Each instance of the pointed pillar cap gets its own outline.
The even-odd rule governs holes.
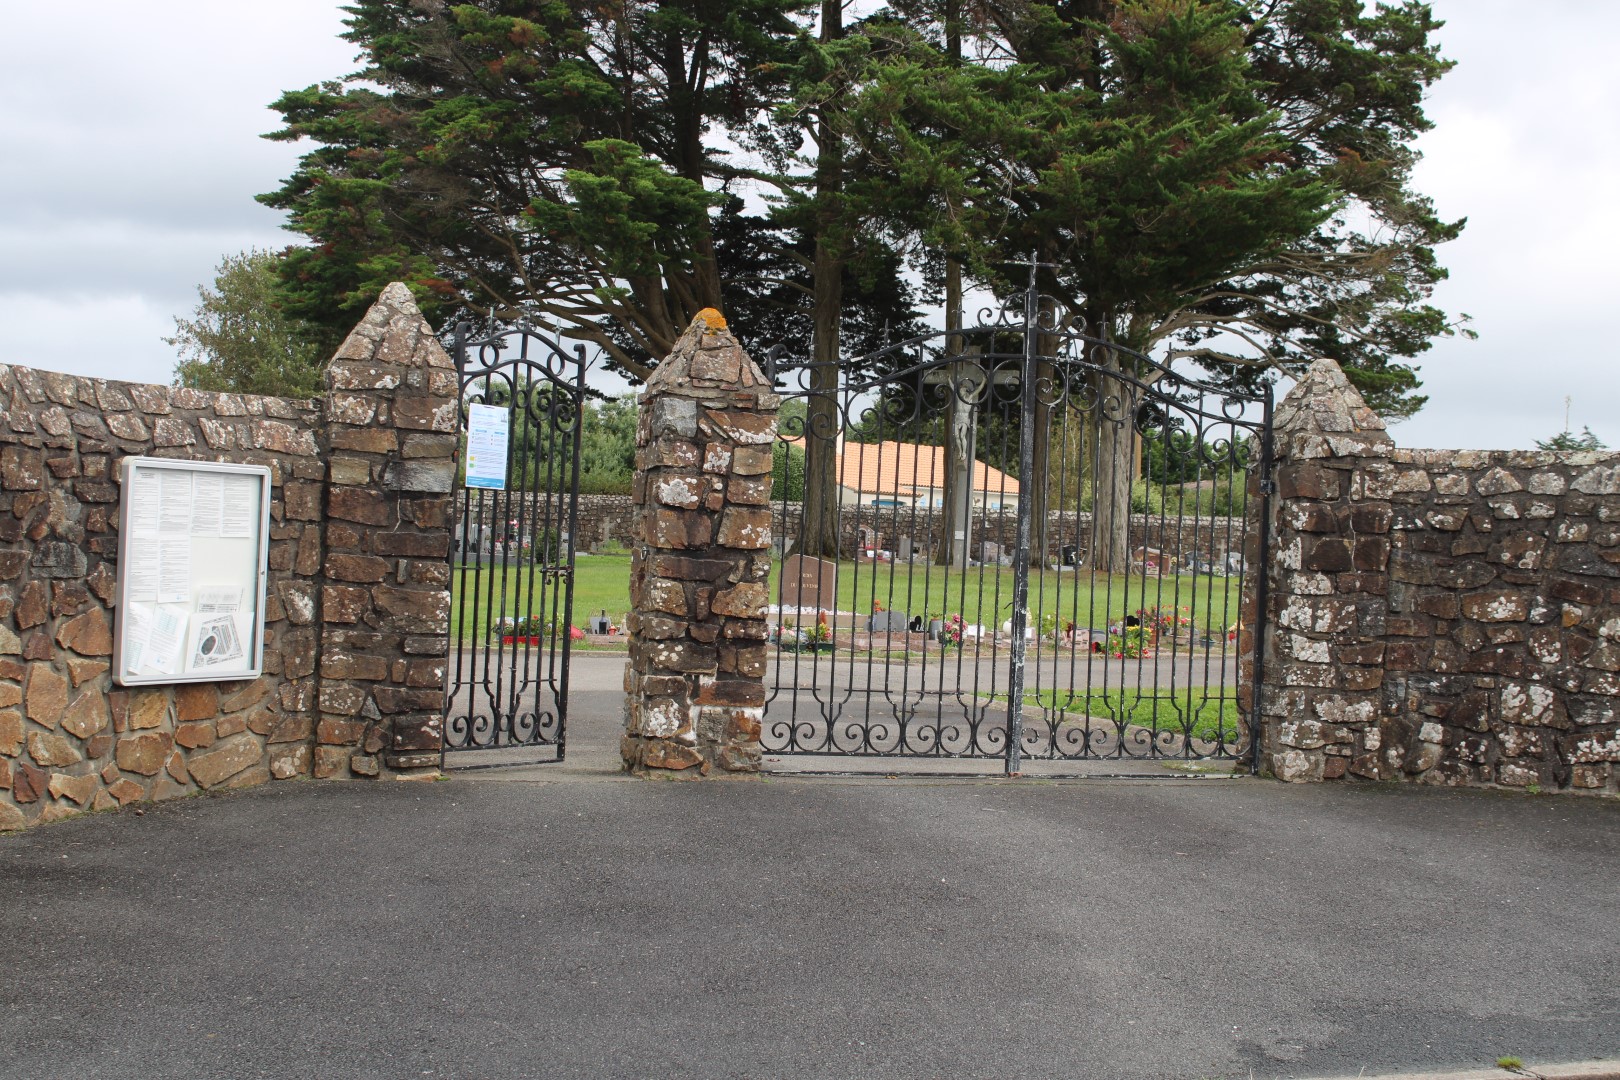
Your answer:
[[[698,313],[667,356],[655,369],[647,382],[643,398],[655,394],[688,397],[716,404],[773,409],[778,401],[769,382],[729,329],[726,320],[717,309],[707,308]]]
[[[1305,375],[1279,404],[1273,419],[1277,457],[1295,460],[1337,456],[1388,456],[1395,446],[1383,419],[1369,407],[1335,361],[1325,358],[1314,361]]]

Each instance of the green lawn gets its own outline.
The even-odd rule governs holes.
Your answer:
[[[1141,609],[1187,608],[1182,614],[1201,629],[1222,631],[1237,620],[1239,597],[1235,578],[1110,576],[1043,571],[1030,575],[1031,625],[1074,622],[1080,628],[1104,629]],[[926,618],[960,613],[966,622],[998,628],[1010,615],[1014,578],[1011,568],[971,568],[964,573],[921,564],[844,562],[838,567],[837,609],[865,616],[879,601],[886,609]],[[453,580],[452,633],[462,640],[481,640],[494,617],[531,614],[550,619],[561,606],[563,580],[528,567],[456,566]],[[581,556],[576,562],[572,624],[583,627],[589,617],[603,610],[617,623],[628,609],[629,554]]]
[[[1098,722],[1133,726],[1180,735],[1190,726],[1195,738],[1211,741],[1235,742],[1239,729],[1239,709],[1233,696],[1206,696],[1202,689],[1196,688],[1173,693],[1127,690],[1093,691],[1087,694],[1083,687],[1074,690],[1045,690],[1024,695],[1026,703],[1054,711],[1051,719],[1060,722],[1084,723],[1084,718],[1091,717],[1095,728]]]
[[[451,623],[452,635],[464,642],[485,640],[492,620],[504,616],[536,615],[543,620],[551,619],[562,606],[564,578],[547,576],[528,567],[475,566],[458,564],[453,569]],[[629,554],[584,556],[576,560],[572,625],[584,627],[590,617],[605,609],[613,622],[619,624],[628,608]]]

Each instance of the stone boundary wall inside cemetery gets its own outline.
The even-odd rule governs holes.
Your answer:
[[[1158,549],[1172,564],[1183,567],[1194,554],[1208,563],[1224,564],[1227,554],[1240,555],[1245,547],[1243,518],[1196,516],[1189,507],[1186,517],[1178,517],[1173,508],[1164,515],[1131,514],[1127,549],[1133,553],[1142,547]],[[932,508],[892,508],[845,505],[840,510],[840,536],[846,552],[852,556],[868,540],[875,541],[879,550],[898,552],[901,538],[910,538],[917,547],[931,547],[943,525],[943,510]],[[1089,557],[1093,526],[1092,512],[1050,511],[1045,532],[1046,563],[1061,564],[1066,547],[1073,546],[1081,564]],[[994,543],[1005,558],[1010,556],[1016,540],[1017,514],[1014,510],[976,512],[973,520],[971,554],[978,559],[986,542]],[[785,536],[795,535],[802,519],[801,503],[774,504],[776,528]]]
[[[13,828],[95,809],[296,777],[407,775],[437,770],[448,623],[448,517],[456,447],[455,371],[402,285],[393,285],[344,344],[330,367],[325,401],[294,401],[93,379],[0,365],[0,804],[0,828]],[[260,464],[272,471],[263,675],[255,680],[118,688],[110,676],[116,592],[121,461],[129,455]]]
[[[1129,543],[1132,552],[1142,547],[1158,548],[1178,566],[1194,555],[1221,565],[1229,553],[1241,553],[1244,548],[1244,524],[1241,518],[1210,515],[1178,517],[1172,510],[1165,515],[1132,514]],[[846,549],[852,556],[866,533],[884,550],[898,551],[901,538],[910,538],[919,549],[928,546],[940,526],[942,511],[932,508],[893,508],[846,506],[841,509],[841,536]],[[578,501],[578,521],[574,542],[579,551],[597,552],[612,544],[628,548],[633,544],[637,507],[630,495],[580,494]],[[1047,562],[1061,562],[1065,546],[1075,545],[1082,561],[1088,553],[1093,519],[1091,512],[1054,511],[1048,516],[1052,526],[1047,530]],[[976,515],[973,531],[976,540],[996,543],[1005,554],[1010,552],[1016,535],[1016,513],[991,511]],[[536,521],[536,514],[517,512],[523,507],[519,499],[534,500],[534,494],[513,495],[509,503],[490,498],[483,510],[483,529],[510,507],[510,519]],[[800,504],[772,502],[775,536],[792,537],[803,515]]]
[[[1338,369],[1324,360],[1277,410],[1278,449],[1265,661],[1263,762],[1287,781],[1347,778],[1617,791],[1620,730],[1620,454],[1399,450]]]

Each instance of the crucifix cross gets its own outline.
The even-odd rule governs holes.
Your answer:
[[[1036,273],[1039,268],[1057,269],[1056,264],[1040,262],[1037,253],[1032,250],[1028,260],[1009,260],[1003,265],[1016,266],[1027,266],[1029,270],[1029,288],[1032,292],[1036,287]]]

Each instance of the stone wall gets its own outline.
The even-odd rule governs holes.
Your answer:
[[[454,472],[454,377],[403,286],[391,286],[332,364],[327,401],[293,401],[98,380],[0,365],[0,802],[0,829],[136,802],[309,775],[378,775],[437,767],[437,753],[424,754],[427,709],[438,715],[447,629],[447,499]],[[263,464],[273,475],[263,676],[251,681],[117,688],[110,674],[116,588],[121,459],[133,455]]]
[[[1244,519],[1205,515],[1200,517],[1189,511],[1187,516],[1131,514],[1128,545],[1133,552],[1142,547],[1158,548],[1179,566],[1195,553],[1208,562],[1223,562],[1227,554],[1244,551],[1245,531]],[[845,505],[840,510],[841,541],[848,553],[854,554],[864,534],[876,540],[881,549],[898,551],[900,538],[912,538],[914,545],[930,545],[942,526],[943,510],[927,508],[889,508]],[[1091,512],[1053,511],[1048,514],[1045,534],[1046,562],[1060,562],[1065,547],[1073,545],[1083,563],[1092,547],[1094,518]],[[972,530],[974,557],[978,557],[981,542],[994,542],[1004,554],[1010,554],[1015,543],[1017,520],[1016,511],[976,512]],[[800,503],[775,504],[774,526],[782,536],[796,535],[803,515]]]
[[[1277,776],[1291,780],[1351,778],[1615,791],[1620,744],[1620,454],[1399,450],[1336,367],[1319,363],[1277,411],[1278,464],[1265,664],[1265,762]]]
[[[1132,514],[1129,544],[1132,551],[1144,546],[1162,549],[1179,564],[1195,553],[1209,561],[1220,562],[1228,552],[1242,552],[1246,540],[1242,518],[1190,514],[1186,517]],[[926,508],[887,508],[847,506],[841,509],[841,532],[845,548],[853,554],[864,530],[870,530],[884,549],[896,551],[903,536],[922,546],[936,535],[942,511]],[[579,495],[575,546],[582,551],[597,551],[609,544],[632,546],[638,507],[631,495]],[[1061,560],[1064,546],[1076,545],[1083,560],[1090,547],[1093,516],[1090,512],[1053,511],[1046,537],[1047,561]],[[975,518],[973,536],[999,544],[1004,552],[1010,552],[1016,532],[1016,515],[989,511]],[[793,537],[802,519],[801,505],[773,503],[773,531],[777,537]],[[485,529],[499,512],[494,499],[483,508]],[[512,517],[518,517],[519,499],[534,500],[532,493],[512,497]],[[524,520],[537,519],[531,507]]]
[[[608,545],[618,545],[627,550],[633,542],[637,508],[631,495],[582,494],[578,496],[574,546],[577,551],[596,552]],[[554,511],[547,509],[555,505],[556,495],[538,495],[532,492],[505,492],[478,501],[476,508],[483,537],[487,541],[501,539],[503,520],[516,519],[531,523],[547,520]],[[456,534],[459,542],[461,532],[459,526]]]
[[[621,745],[625,768],[641,773],[707,774],[714,768],[732,772],[757,772],[761,759],[759,737],[765,697],[767,580],[771,545],[770,476],[778,400],[757,367],[737,343],[717,311],[707,309],[698,316],[648,382],[640,401],[635,489],[638,510],[631,568],[630,656],[626,666],[625,732]]]
[[[6,403],[0,450],[0,782],[0,828],[50,820],[76,812],[309,773],[313,725],[319,578],[323,557],[319,404],[87,379],[18,367],[0,367],[0,399]],[[263,676],[253,681],[117,689],[110,676],[116,586],[121,460],[130,454],[268,465],[273,482]]]

